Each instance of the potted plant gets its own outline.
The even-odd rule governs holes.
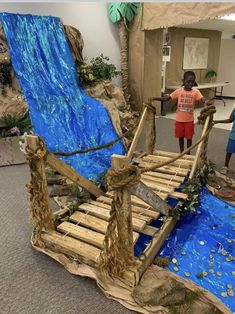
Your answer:
[[[89,62],[82,62],[79,68],[79,78],[81,83],[84,88],[96,86],[99,83],[107,80],[111,82],[112,78],[116,77],[121,74],[119,73],[121,72],[117,71],[116,66],[110,63],[109,62],[109,57],[105,56],[102,53],[101,55],[95,58],[94,58]]]
[[[217,74],[214,70],[210,70],[206,73],[205,78],[210,80],[210,82],[212,82],[214,77],[215,79],[217,75]]]
[[[19,114],[15,113],[11,114],[4,114],[0,119],[0,166],[24,163],[25,161],[24,155],[22,153],[19,148],[19,141],[21,137],[25,132],[29,132],[31,129],[31,123],[28,111]]]

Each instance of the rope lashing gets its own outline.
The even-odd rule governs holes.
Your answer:
[[[141,173],[139,168],[137,166],[129,164],[121,170],[109,169],[107,173],[107,177],[108,189],[115,191],[114,196],[111,207],[110,214],[110,219],[105,236],[104,243],[104,248],[101,254],[99,264],[101,271],[115,277],[119,276],[128,268],[137,265],[132,251],[133,243],[130,243],[129,250],[125,248],[120,240],[125,233],[126,229],[125,224],[120,224],[119,220],[119,230],[117,230],[118,220],[117,214],[122,210],[123,202],[123,189],[138,182],[139,182]],[[127,212],[128,216],[131,217],[131,212]]]
[[[130,129],[114,140],[111,141],[107,143],[106,144],[91,148],[83,149],[70,152],[64,152],[60,151],[50,152],[53,153],[54,155],[67,156],[72,156],[72,155],[85,153],[97,151],[103,149],[108,148],[115,144],[117,142],[121,140],[128,135],[138,127],[139,121]]]
[[[86,153],[99,150],[106,148],[108,148],[115,144],[117,142],[123,139],[137,128],[139,124],[139,121],[130,129],[114,140],[102,145],[92,148],[83,149],[70,152],[63,152],[59,151],[51,152],[56,155],[67,156],[73,156],[71,155]],[[144,103],[143,106],[146,107],[151,110],[154,114],[156,113],[156,109],[152,104],[148,103]]]
[[[132,165],[128,165],[119,170],[109,169],[107,176],[108,185],[110,190],[115,190],[114,196],[110,213],[110,219],[104,242],[104,248],[101,254],[99,266],[101,270],[112,276],[119,276],[129,267],[133,266],[135,262],[133,254],[129,251],[125,251],[120,244],[119,238],[120,234],[117,234],[117,212],[122,209],[123,199],[123,189],[129,185],[137,183],[140,178],[141,173],[143,173],[160,168],[169,164],[184,156],[185,155],[202,142],[208,139],[209,133],[214,123],[210,123],[206,132],[196,143],[177,156],[165,162],[153,165],[153,166],[140,169],[136,166]],[[215,107],[207,102],[205,108],[201,111],[200,120],[204,123],[206,117],[210,116],[210,120],[213,121],[213,115],[215,111]]]
[[[179,159],[185,155],[197,146],[203,141],[204,141],[207,136],[208,136],[211,129],[208,129],[204,136],[202,137],[194,144],[175,157],[165,162],[153,165],[154,166],[146,167],[141,169],[141,173],[143,173],[154,170],[155,169],[162,168],[160,167],[166,166],[174,162]]]
[[[151,104],[153,103],[147,102],[149,103],[144,103],[143,106],[148,108],[149,109],[155,114],[156,114],[156,107]]]
[[[213,126],[213,115],[216,111],[214,104],[214,100],[209,100],[205,102],[205,107],[201,110],[200,115],[198,118],[198,120],[200,124],[204,124],[207,117],[210,116],[210,122],[208,126],[208,128],[205,134],[194,144],[175,157],[165,162],[153,165],[154,166],[146,167],[141,169],[141,173],[143,173],[166,166],[174,162],[182,157],[188,153],[196,147],[202,142],[204,141],[208,141],[208,137],[211,130]],[[203,151],[204,151],[205,154],[205,148]]]
[[[124,168],[119,170],[115,170],[112,168],[108,170],[107,175],[107,179],[108,189],[110,190],[114,190],[121,189],[128,186],[136,184],[140,179],[141,172],[139,168],[137,166],[129,164],[129,165]]]
[[[29,161],[38,160],[44,158],[47,152],[46,146],[43,140],[39,138],[39,140],[38,147],[36,151],[33,151],[27,144],[26,149],[26,159]]]
[[[199,124],[203,124],[208,116],[213,117],[213,115],[216,111],[215,105],[213,104],[211,100],[209,101],[205,104],[205,106],[201,111],[199,116],[198,119]]]
[[[209,117],[208,126],[208,130],[211,130],[213,126],[213,116],[216,111],[216,109],[214,105],[214,99],[213,99],[211,100],[210,100],[205,103],[205,107],[201,110],[200,115],[198,118],[198,122],[203,125],[205,124],[207,117]],[[209,133],[208,135],[205,139],[202,144],[201,152],[200,153],[199,166],[202,172],[205,164],[207,160],[207,150],[209,137]]]

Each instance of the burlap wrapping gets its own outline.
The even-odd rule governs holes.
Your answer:
[[[51,257],[61,264],[72,274],[90,278],[95,280],[98,286],[107,297],[116,301],[117,301],[125,307],[133,311],[146,314],[168,314],[169,312],[166,308],[158,305],[154,306],[147,305],[143,306],[139,306],[132,297],[133,289],[117,279],[113,280],[108,278],[101,277],[97,270],[86,265],[77,262],[60,253],[56,253],[46,248],[41,248],[37,247],[32,244],[35,249]],[[231,312],[222,302],[213,295],[205,290],[201,288],[189,280],[185,280],[175,274],[172,273],[167,270],[160,268],[156,266],[152,266],[146,271],[155,272],[161,272],[165,273],[168,278],[170,277],[184,284],[186,288],[192,291],[199,290],[203,291],[203,297],[202,301],[207,303],[213,305],[223,313],[226,314],[230,314]],[[199,309],[198,313],[200,313],[200,304],[198,309]]]

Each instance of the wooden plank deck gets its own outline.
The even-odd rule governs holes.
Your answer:
[[[89,265],[97,267],[98,260],[102,249],[106,231],[109,223],[113,192],[109,192],[104,195],[99,196],[96,200],[92,200],[79,206],[75,212],[67,217],[67,221],[60,222],[55,231],[46,232],[41,236],[47,247],[54,248],[56,252],[61,252]],[[139,261],[138,265],[134,271],[125,275],[130,285],[135,285],[138,280],[136,276],[136,271],[140,277],[151,263],[163,244],[165,240],[174,227],[176,222],[172,217],[162,216],[142,200],[135,196],[131,195],[131,202],[133,233],[133,240],[134,244],[142,233],[151,236],[152,240],[143,253],[145,259]],[[152,191],[165,200],[169,197],[185,200],[188,196],[184,193],[176,191],[188,175],[191,169],[195,157],[188,155],[171,164],[142,174],[141,179]],[[147,167],[164,162],[177,155],[176,153],[156,151],[151,155],[145,155],[138,160],[140,168]],[[151,221],[161,218],[165,217],[164,221],[159,229],[150,225]],[[67,213],[66,198],[57,198],[58,203],[64,208],[62,213]]]

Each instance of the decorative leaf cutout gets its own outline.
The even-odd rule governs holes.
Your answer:
[[[122,15],[122,4],[124,3],[113,2],[108,4],[108,13],[110,20],[114,23],[116,23],[120,21],[123,16]]]
[[[134,17],[137,12],[140,5],[140,3],[139,3],[133,2],[135,3],[126,3],[125,6],[124,13],[123,15],[125,19],[129,22],[131,22],[132,21]]]
[[[134,17],[137,12],[140,5],[140,3],[132,2],[134,3],[126,2],[113,2],[108,4],[108,13],[109,17],[113,23],[115,23],[119,22],[122,18],[130,22],[132,21]]]

